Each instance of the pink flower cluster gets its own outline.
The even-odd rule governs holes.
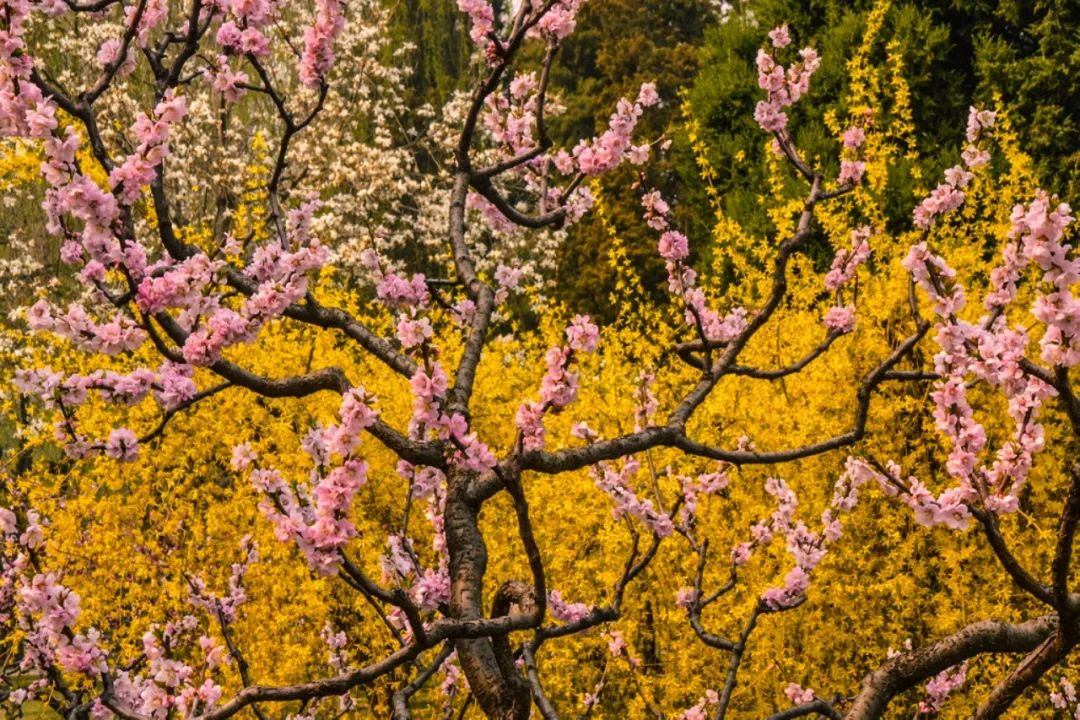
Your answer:
[[[987,164],[990,158],[989,153],[977,145],[988,133],[992,129],[996,119],[996,112],[970,107],[966,133],[966,139],[968,144],[962,154],[962,159],[967,167],[973,169]]]
[[[519,291],[521,282],[523,278],[523,271],[516,264],[510,266],[499,263],[493,275],[496,285],[495,302],[500,305],[503,305],[511,294]]]
[[[775,611],[793,607],[802,602],[809,585],[810,574],[824,556],[823,540],[816,534],[812,532],[800,521],[794,521],[794,511],[798,503],[797,497],[784,481],[778,478],[769,478],[766,482],[766,491],[778,501],[777,509],[769,520],[760,522],[751,528],[754,540],[751,546],[770,543],[775,533],[786,537],[788,550],[796,560],[796,565],[787,573],[783,586],[770,588],[762,593],[761,599],[768,608]]]
[[[48,408],[61,408],[66,415],[58,425],[60,439],[67,440],[67,450],[72,457],[83,457],[91,451],[102,451],[111,457],[122,460],[133,460],[137,455],[137,441],[133,432],[122,428],[114,430],[105,444],[92,444],[75,431],[75,421],[70,413],[74,408],[87,402],[91,391],[97,391],[106,402],[130,406],[137,405],[152,393],[159,404],[166,411],[175,409],[197,395],[191,366],[165,361],[156,373],[144,368],[125,374],[102,370],[86,375],[65,376],[46,367],[29,370],[16,370],[14,385],[20,392],[40,398]]]
[[[548,595],[548,607],[552,616],[559,621],[566,623],[573,623],[582,620],[588,616],[590,612],[589,606],[584,603],[570,603],[565,601],[558,590],[551,590]]]
[[[189,579],[190,591],[188,600],[193,605],[207,610],[211,617],[219,618],[228,624],[235,621],[238,609],[247,601],[247,595],[243,585],[244,576],[259,559],[258,549],[250,535],[241,539],[240,546],[243,556],[242,562],[232,563],[227,595],[219,596],[209,591],[205,582],[201,577],[196,576]]]
[[[486,226],[494,233],[505,235],[512,235],[517,233],[520,228],[508,218],[493,204],[478,193],[470,192],[467,197],[467,208],[479,212]]]
[[[136,351],[147,339],[145,331],[123,313],[116,313],[107,322],[99,323],[80,305],[72,303],[63,314],[54,314],[45,300],[38,302],[29,309],[27,320],[32,330],[51,332],[69,340],[83,351],[112,355]]]
[[[489,0],[457,0],[458,9],[468,15],[471,23],[470,36],[473,42],[482,49],[486,50],[490,42],[489,36],[494,30],[494,11]]]
[[[1038,268],[1047,291],[1039,293],[1032,307],[1032,314],[1047,327],[1040,342],[1042,360],[1051,364],[1068,368],[1080,363],[1080,300],[1073,293],[1073,288],[1080,280],[1080,259],[1071,257],[1073,246],[1062,242],[1066,228],[1075,220],[1068,204],[1060,203],[1055,206],[1047,194],[1040,190],[1029,206],[1018,205],[1012,210],[1010,237],[1013,244],[1005,249],[1003,265],[995,270],[992,276],[996,291],[989,297],[987,305],[991,310],[1014,299],[1022,261]]]
[[[706,691],[705,696],[700,698],[696,704],[682,713],[681,720],[707,720],[711,717],[710,708],[718,706],[720,701],[719,694],[715,691],[710,689]]]
[[[535,450],[543,448],[545,440],[544,415],[548,412],[559,412],[577,398],[578,376],[569,369],[577,352],[591,353],[596,349],[599,337],[599,330],[587,316],[576,315],[566,330],[568,345],[550,348],[546,355],[547,370],[541,383],[539,402],[529,401],[520,406],[516,416],[516,421],[525,450]]]
[[[914,221],[916,226],[923,230],[928,230],[934,223],[937,217],[958,209],[965,202],[965,195],[963,191],[968,185],[973,175],[960,166],[955,166],[945,171],[946,182],[938,185],[920,204],[914,211]]]
[[[727,466],[722,465],[715,472],[705,472],[695,475],[682,475],[678,477],[684,502],[682,513],[683,522],[688,522],[691,517],[696,514],[699,502],[703,498],[715,495],[728,486],[729,482],[727,471]]]
[[[805,688],[797,683],[790,683],[784,690],[785,695],[794,705],[801,705],[815,701],[816,695],[812,689]]]
[[[935,715],[941,711],[948,697],[962,687],[966,680],[967,663],[965,662],[947,669],[936,675],[927,682],[926,689],[927,694],[925,699],[919,703],[918,715]]]
[[[390,552],[381,559],[385,579],[398,582],[411,581],[406,590],[413,603],[422,611],[434,610],[449,600],[450,583],[449,578],[449,559],[445,534],[446,476],[440,469],[429,467],[417,467],[405,461],[399,461],[397,468],[397,473],[409,482],[411,497],[420,500],[428,500],[426,516],[433,528],[432,545],[439,562],[435,569],[422,566],[409,538],[393,535],[388,542]],[[398,607],[389,618],[406,634],[413,632],[403,613]]]
[[[759,125],[768,132],[780,132],[786,129],[788,118],[783,109],[795,103],[808,91],[810,78],[820,65],[820,60],[815,50],[808,47],[799,51],[800,60],[786,68],[777,62],[774,51],[784,48],[792,42],[786,25],[775,29],[769,34],[773,50],[759,49],[756,60],[759,87],[767,92],[767,99],[757,103],[754,115]]]
[[[164,0],[148,0],[138,21],[134,42],[138,48],[145,48],[149,42],[150,34],[168,15],[168,3]],[[136,6],[129,6],[124,8],[125,24],[128,28],[135,24]]]
[[[850,235],[851,249],[841,249],[835,256],[833,262],[824,282],[826,289],[833,291],[838,291],[854,279],[858,267],[866,262],[870,254],[869,240],[873,233],[872,227],[863,226],[852,231]]]
[[[315,21],[304,33],[304,46],[300,62],[299,75],[302,83],[310,88],[317,88],[324,80],[326,74],[334,63],[334,43],[344,26],[343,3],[339,0],[318,0]]]
[[[840,300],[842,288],[854,280],[859,266],[865,263],[870,253],[869,239],[873,230],[867,225],[851,231],[851,248],[839,251],[834,258],[830,271],[826,275],[824,282],[826,289],[836,293],[838,301]],[[839,303],[828,310],[824,318],[824,324],[828,330],[840,333],[849,333],[855,328],[855,307],[851,304],[845,305]]]
[[[842,135],[842,152],[838,182],[841,186],[846,185],[856,185],[861,181],[865,171],[865,162],[862,156],[861,148],[865,141],[866,135],[863,128],[857,125],[848,128]]]
[[[872,480],[878,483],[885,494],[891,496],[900,495],[913,512],[917,522],[928,527],[943,525],[952,529],[962,530],[967,527],[970,517],[968,506],[969,492],[964,487],[952,487],[935,497],[920,481],[913,477],[903,478],[899,466],[891,461],[880,471],[855,457],[848,457],[842,479],[855,489]]]
[[[131,290],[136,308],[149,315],[169,313],[186,335],[177,341],[188,364],[212,365],[228,345],[253,338],[263,326],[308,291],[306,274],[324,264],[328,252],[308,236],[311,216],[319,205],[311,202],[289,213],[288,233],[294,249],[284,249],[285,237],[257,250],[247,273],[256,283],[248,298],[227,307],[217,289],[225,264],[199,253],[178,262],[166,258],[151,264],[146,249],[122,231],[120,220],[124,205],[132,203],[153,179],[168,150],[170,135],[187,112],[185,98],[169,89],[150,113],[139,114],[131,130],[137,148],[110,172],[111,194],[80,172],[76,159],[79,141],[72,127],[59,134],[55,106],[41,96],[29,80],[10,87],[22,99],[4,110],[19,113],[18,118],[5,115],[5,133],[42,139],[45,157],[41,170],[48,184],[44,205],[50,232],[63,238],[61,257],[66,263],[81,264],[80,277],[91,288],[94,302],[126,296]],[[68,338],[83,350],[113,355],[137,350],[146,341],[146,330],[122,310],[101,321],[89,305],[72,305],[61,313],[40,302],[32,308],[27,319],[33,329],[50,331]],[[184,374],[165,372],[156,384],[143,376],[75,378],[63,383],[61,401],[70,401],[90,387],[121,399],[142,397],[151,384],[166,410],[178,406],[195,394],[189,368]],[[273,19],[274,9],[264,0],[238,0],[227,5],[242,27],[231,27],[242,36]],[[115,433],[100,449],[123,460],[134,456],[134,444],[128,431]],[[142,34],[163,18],[164,3],[147,3],[136,43],[142,42]],[[116,61],[121,48],[107,43],[100,51],[106,63]],[[123,276],[129,287],[109,293],[108,282]],[[5,69],[20,67],[29,57],[6,58]],[[80,440],[68,446],[79,454],[93,447]],[[228,36],[230,23],[224,24],[221,31]],[[16,74],[26,79],[27,67]]]
[[[204,366],[215,364],[226,348],[237,343],[252,341],[263,327],[291,305],[304,297],[308,290],[308,274],[324,265],[329,255],[328,249],[308,235],[311,217],[321,204],[314,200],[289,212],[287,220],[287,233],[296,250],[283,249],[280,242],[272,241],[256,249],[243,273],[256,283],[252,293],[235,309],[222,305],[221,297],[203,292],[221,265],[207,261],[194,262],[192,258],[169,270],[145,289],[140,284],[140,300],[149,307],[175,307],[184,309],[177,320],[190,332],[181,349],[185,359],[191,365]]]
[[[222,54],[217,56],[216,61],[211,72],[211,84],[214,90],[220,94],[226,102],[235,103],[242,97],[245,91],[244,87],[250,80],[249,76],[243,70],[234,70],[230,64],[228,56]]]
[[[674,529],[672,520],[662,509],[658,510],[650,500],[641,498],[635,493],[631,482],[637,475],[640,469],[640,464],[636,459],[630,457],[623,460],[619,469],[603,462],[589,468],[589,472],[597,486],[610,497],[614,504],[613,517],[617,520],[625,516],[637,518],[657,536],[662,538],[670,536]]]
[[[1080,720],[1080,700],[1078,697],[1075,685],[1062,675],[1059,681],[1059,689],[1050,694],[1050,701],[1052,706],[1057,709],[1067,711],[1074,720]]]
[[[1068,205],[1054,206],[1042,192],[1029,207],[1018,206],[1013,210],[1009,245],[1003,250],[1003,264],[991,271],[991,290],[984,304],[992,313],[975,325],[955,317],[966,303],[963,287],[955,281],[955,272],[922,243],[913,247],[904,265],[934,303],[939,319],[935,340],[942,350],[935,357],[935,369],[940,377],[933,394],[937,427],[951,444],[946,468],[958,484],[936,498],[916,480],[892,483],[904,492],[921,523],[944,523],[957,528],[965,527],[969,513],[966,505],[979,500],[991,512],[1014,512],[1018,507],[1018,495],[1030,472],[1034,456],[1045,447],[1044,428],[1036,421],[1042,404],[1057,392],[1023,368],[1028,342],[1027,330],[1010,327],[1004,309],[1016,298],[1018,281],[1028,265],[1037,267],[1049,292],[1037,294],[1031,313],[1047,327],[1040,342],[1043,360],[1066,367],[1080,359],[1075,349],[1080,308],[1070,291],[1080,277],[1080,267],[1070,255],[1072,247],[1061,243],[1065,229],[1072,221]],[[979,463],[987,444],[987,434],[967,399],[971,376],[1003,392],[1015,428],[1011,438],[999,446],[990,465]],[[973,113],[968,134],[984,132],[993,121]]]
[[[135,53],[128,49],[122,59],[120,55],[122,50],[122,41],[117,38],[110,38],[102,43],[99,47],[96,57],[103,68],[115,66],[117,76],[124,77],[130,74],[135,69],[136,57]]]
[[[768,519],[756,522],[750,527],[751,540],[737,545],[732,550],[732,565],[741,566],[749,561],[757,549],[771,544],[776,537],[784,538],[788,554],[794,559],[795,565],[786,575],[782,586],[769,588],[762,593],[761,601],[769,611],[781,611],[795,607],[803,602],[814,570],[824,557],[829,545],[841,538],[842,530],[839,515],[852,511],[857,501],[858,484],[845,474],[838,479],[830,506],[821,516],[823,530],[819,533],[812,531],[800,520],[794,519],[799,499],[783,479],[772,477],[767,479],[764,490],[777,501],[777,508]]]
[[[52,573],[38,573],[27,579],[25,575],[17,592],[17,610],[29,643],[34,650],[24,658],[24,664],[46,665],[55,662],[69,672],[91,674],[105,668],[105,654],[98,646],[99,634],[93,628],[84,634],[75,634],[74,627],[81,612],[79,596],[60,583],[59,577]]]
[[[530,31],[531,36],[550,38],[556,42],[560,42],[573,33],[576,26],[576,16],[586,0],[558,0],[536,24]]]
[[[466,418],[459,413],[447,413],[444,409],[448,384],[447,377],[440,363],[430,360],[416,370],[411,380],[413,395],[413,415],[410,424],[410,435],[415,438],[432,438],[451,441],[456,449],[450,459],[455,465],[469,471],[484,474],[489,473],[495,467],[497,460],[487,445],[480,440],[476,432],[470,432]]]
[[[952,317],[966,306],[966,294],[962,285],[954,281],[957,273],[942,258],[932,253],[924,241],[911,247],[908,254],[902,262],[903,266],[911,275],[913,279],[927,294],[934,303],[935,312],[941,317]]]
[[[142,113],[137,117],[132,130],[138,142],[136,149],[119,165],[112,170],[109,176],[110,187],[123,203],[129,205],[138,199],[143,189],[153,181],[156,169],[168,155],[168,143],[173,126],[181,121],[187,114],[186,99],[181,95],[176,95],[174,90],[170,89],[155,107],[152,115]]]
[[[600,137],[580,141],[573,151],[580,172],[587,176],[592,177],[608,172],[621,164],[625,158],[636,164],[643,164],[648,158],[648,145],[634,146],[632,140],[632,135],[638,120],[646,108],[657,104],[659,100],[655,85],[650,82],[642,85],[635,103],[621,98],[610,120],[609,127]]]
[[[29,556],[31,552],[38,553],[36,563],[43,555],[41,522],[37,514],[30,510],[22,520],[10,509],[0,507],[0,542],[8,546],[0,556],[0,622],[14,622],[22,636],[23,650],[17,671],[34,680],[7,695],[6,702],[17,708],[28,702],[46,699],[50,680],[61,671],[84,676],[93,683],[107,670],[113,678],[115,700],[124,711],[156,720],[163,720],[174,710],[184,717],[214,708],[222,695],[221,687],[208,677],[199,682],[200,675],[192,665],[177,658],[177,654],[193,637],[198,621],[190,614],[162,628],[154,627],[143,636],[143,672],[137,675],[131,670],[110,670],[100,634],[94,627],[81,632],[76,628],[81,612],[79,596],[63,584],[56,573],[33,571]],[[207,672],[225,660],[222,648],[205,634],[197,640]],[[89,715],[103,720],[113,716],[99,700],[93,700]]]
[[[421,309],[429,306],[430,298],[426,277],[422,274],[415,274],[407,278],[390,265],[384,266],[382,258],[372,249],[367,249],[361,255],[361,264],[371,275],[376,284],[376,297],[391,309]]]
[[[371,407],[372,400],[362,388],[354,388],[343,396],[339,412],[340,424],[314,428],[305,436],[302,447],[316,463],[309,483],[290,485],[276,469],[256,469],[251,472],[252,484],[266,496],[260,503],[260,510],[276,527],[276,536],[281,542],[294,541],[304,553],[311,568],[325,575],[334,575],[341,561],[340,551],[356,533],[356,528],[349,516],[355,494],[367,481],[368,464],[355,455],[363,431],[375,424],[378,415]],[[257,459],[249,446],[234,447],[233,464],[238,471],[248,469]],[[330,467],[333,456],[341,457],[340,461]]]
[[[172,308],[195,309],[203,304],[203,295],[217,280],[219,275],[225,268],[225,262],[212,260],[205,254],[199,253],[177,263],[171,264],[164,262],[158,265],[153,274],[147,276],[139,283],[135,298],[136,305],[142,312],[153,315]],[[192,324],[185,317],[181,317],[181,324],[186,325]]]
[[[274,21],[279,16],[275,0],[220,0],[219,6],[226,11],[230,18],[221,24],[215,36],[216,42],[229,52],[240,54],[249,54],[257,58],[266,58],[269,53],[269,42],[262,29]]]
[[[10,0],[4,5],[5,24],[0,30],[0,61],[4,71],[0,73],[0,136],[20,136],[33,135],[29,123],[34,107],[44,102],[41,92],[30,80],[34,59],[28,52],[24,36],[31,9],[35,7],[29,0]],[[51,108],[47,113],[55,113],[55,107],[49,102],[43,104]],[[33,136],[42,137],[39,130]]]
[[[919,229],[927,230],[933,225],[937,217],[957,209],[965,202],[965,195],[963,191],[974,177],[971,171],[989,162],[989,153],[978,144],[987,138],[995,120],[995,113],[971,107],[969,116],[967,134],[968,145],[962,155],[965,166],[954,166],[945,171],[946,182],[938,185],[931,193],[914,211],[914,222]]]
[[[167,624],[163,627],[153,626],[142,637],[142,654],[146,662],[145,674],[135,675],[124,669],[115,673],[114,686],[116,700],[123,710],[157,720],[163,720],[175,712],[184,717],[215,707],[222,695],[222,688],[209,677],[199,683],[200,673],[190,664],[176,658],[176,648],[193,642],[197,621],[193,616],[187,615],[178,622]],[[205,654],[204,662],[208,669],[223,663],[223,649],[206,635],[199,637],[198,645]],[[101,707],[101,717],[108,718],[113,715]]]
[[[389,552],[380,558],[384,582],[409,583],[408,592],[411,599],[421,611],[432,611],[450,600],[450,582],[448,560],[444,553],[440,553],[440,566],[436,569],[422,567],[409,539],[392,533],[387,542]],[[395,612],[398,626],[404,631],[410,631],[405,616]]]
[[[669,228],[669,205],[654,191],[645,195],[643,199],[645,209],[644,218],[651,228],[662,232],[658,245],[658,252],[666,262],[669,291],[682,299],[686,307],[686,322],[711,343],[726,344],[740,335],[747,327],[747,314],[745,308],[736,308],[725,317],[708,307],[704,291],[696,285],[697,273],[684,262],[689,257],[689,242],[684,234]]]
[[[654,84],[645,82],[640,89],[636,101],[620,100],[607,130],[599,137],[580,141],[570,153],[563,149],[541,153],[535,133],[539,123],[540,89],[535,72],[512,77],[508,85],[509,92],[491,94],[484,100],[483,128],[503,161],[511,161],[510,175],[515,177],[535,200],[541,212],[562,207],[564,223],[573,224],[580,220],[595,202],[589,187],[580,183],[580,176],[569,182],[569,191],[551,178],[553,171],[567,177],[579,175],[595,176],[615,168],[625,161],[641,165],[649,159],[650,144],[633,144],[632,134],[645,108],[658,104],[661,100]],[[479,212],[488,228],[500,235],[518,235],[523,230],[486,197],[472,191],[467,198],[467,207]],[[577,10],[575,2],[556,3],[541,21],[563,22]]]

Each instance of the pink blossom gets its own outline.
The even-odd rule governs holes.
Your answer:
[[[241,471],[247,470],[257,459],[257,454],[248,442],[233,447],[231,461],[231,465],[234,470]]]
[[[229,63],[226,56],[222,55],[218,57],[217,69],[212,73],[212,88],[221,95],[227,102],[234,103],[238,101],[245,91],[242,86],[249,82],[249,76],[241,70],[234,70]]]
[[[926,699],[919,704],[919,715],[929,715],[938,713],[943,707],[945,702],[950,695],[963,686],[966,680],[966,661],[957,666],[946,669],[929,680],[926,686]]]
[[[572,350],[588,353],[595,352],[599,338],[599,331],[596,325],[592,323],[589,317],[584,315],[575,315],[571,323],[567,328],[566,333],[569,346]]]
[[[642,83],[637,100],[638,104],[644,107],[650,107],[655,105],[661,100],[657,91],[656,83]]]
[[[987,131],[993,128],[996,118],[996,113],[992,111],[982,110],[972,106],[969,110],[966,133],[966,138],[969,143],[975,143],[981,139]]]
[[[694,605],[697,600],[697,591],[691,587],[685,587],[679,589],[676,593],[676,606],[689,611]]]
[[[543,424],[544,406],[535,402],[525,402],[519,408],[516,415],[517,427],[521,433],[524,450],[538,450],[544,447],[545,430]]]
[[[410,350],[419,346],[433,336],[433,330],[429,318],[423,318],[416,320],[402,316],[399,320],[397,326],[397,335],[398,339],[406,350]]]
[[[317,88],[334,62],[334,54],[333,45],[345,24],[341,2],[337,0],[318,0],[316,3],[317,13],[315,22],[305,31],[303,52],[301,58],[299,74],[302,83],[310,88]]]
[[[755,108],[754,118],[761,128],[769,132],[780,132],[786,128],[788,119],[786,114],[781,109],[782,106],[774,102],[764,101],[759,101]]]
[[[962,153],[962,157],[963,161],[968,168],[973,169],[983,166],[989,163],[990,157],[990,153],[973,145],[968,145]]]
[[[457,0],[457,4],[460,11],[465,13],[469,16],[471,23],[470,36],[474,43],[484,49],[488,44],[488,35],[493,31],[494,13],[489,0]]]
[[[580,8],[586,0],[558,0],[538,22],[531,33],[552,38],[557,41],[561,41],[573,33],[576,26],[576,16]]]
[[[816,52],[811,48],[804,48],[799,52],[800,60],[787,68],[777,63],[771,51],[761,48],[758,52],[756,60],[759,87],[767,92],[767,99],[757,103],[754,116],[759,125],[766,131],[776,133],[782,132],[786,127],[788,119],[784,109],[798,101],[808,91],[810,78],[821,63]],[[770,35],[774,47],[778,49],[790,43],[790,37],[785,26],[774,29]]]
[[[225,48],[231,50],[239,50],[241,41],[242,33],[241,29],[231,20],[221,24],[216,33],[215,38],[216,42]]]
[[[841,185],[850,184],[858,184],[861,180],[865,171],[865,163],[861,161],[841,160],[841,169],[838,177],[838,181]]]
[[[842,139],[842,143],[845,148],[852,149],[858,149],[865,141],[866,137],[865,132],[862,127],[856,126],[852,126],[843,133]]]
[[[776,611],[794,607],[802,602],[809,584],[809,576],[802,567],[796,566],[790,570],[785,579],[784,586],[779,588],[770,588],[762,594],[761,599],[769,609]]]
[[[771,42],[774,48],[780,49],[788,46],[791,42],[789,31],[786,23],[775,28],[768,33]]]
[[[813,702],[816,696],[813,690],[803,687],[796,683],[790,683],[784,690],[785,696],[794,704],[799,705]]]
[[[670,262],[675,262],[683,260],[689,255],[689,242],[685,235],[676,231],[667,231],[661,236],[658,247],[659,252],[661,257]]]
[[[258,58],[265,58],[269,53],[269,42],[265,35],[258,29],[253,27],[248,27],[241,32],[237,49],[242,53],[249,54]]]
[[[830,331],[834,331],[843,334],[849,333],[854,330],[856,321],[855,314],[855,307],[852,305],[836,306],[829,309],[824,318],[824,324]]]
[[[137,459],[139,450],[137,437],[135,436],[134,432],[126,428],[119,428],[112,431],[105,446],[105,452],[110,457],[125,462],[129,462]]]
[[[573,623],[582,620],[588,616],[590,611],[589,607],[583,603],[569,603],[564,600],[561,594],[558,590],[551,590],[548,596],[548,606],[553,617],[565,623]]]
[[[868,226],[863,226],[851,232],[851,248],[839,251],[835,256],[830,270],[826,276],[824,284],[829,291],[836,291],[854,279],[858,267],[865,263],[870,253],[869,239],[873,230]]]

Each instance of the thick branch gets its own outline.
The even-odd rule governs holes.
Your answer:
[[[895,656],[865,678],[860,691],[846,716],[846,720],[875,720],[882,717],[889,703],[895,696],[968,659],[984,653],[1007,653],[1030,652],[1040,646],[1056,631],[1058,623],[1055,615],[1048,615],[1017,624],[993,620],[986,620],[971,624],[954,634],[919,650]]]

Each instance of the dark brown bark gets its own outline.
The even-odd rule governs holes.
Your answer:
[[[449,553],[451,589],[450,616],[456,620],[478,620],[484,618],[483,587],[487,566],[487,548],[478,526],[480,504],[469,497],[468,485],[474,476],[456,474],[451,476],[445,514],[445,530]],[[530,712],[530,690],[527,682],[511,663],[500,663],[492,637],[481,637],[470,639],[460,639],[455,642],[459,660],[473,696],[486,716],[492,720],[527,720]]]

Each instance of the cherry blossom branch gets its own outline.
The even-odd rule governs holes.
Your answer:
[[[1053,607],[1056,605],[1053,590],[1043,583],[1035,579],[1020,563],[1013,553],[1009,549],[997,525],[997,519],[995,514],[973,506],[971,512],[981,524],[990,545],[1002,566],[1009,574],[1019,587],[1041,601]]]
[[[559,714],[543,689],[536,663],[532,643],[526,642],[522,648],[522,656],[525,664],[526,674],[530,684],[533,702],[541,716],[545,720],[559,720]]]
[[[1063,626],[1059,627],[1035,649],[1022,660],[993,690],[972,716],[973,720],[993,720],[1001,716],[1026,689],[1037,682],[1068,655],[1076,645],[1076,626]],[[1066,639],[1066,631],[1071,635],[1072,639]]]
[[[895,696],[968,659],[987,653],[1010,653],[1031,652],[1048,640],[1057,630],[1058,622],[1056,615],[1047,615],[1036,619],[1014,624],[995,620],[985,620],[970,624],[961,630],[926,647],[893,657],[866,677],[846,716],[846,720],[873,720],[882,717],[888,704]]]
[[[822,355],[829,349],[835,340],[845,334],[837,330],[830,330],[824,340],[802,358],[794,363],[783,367],[769,370],[737,365],[733,366],[730,370],[730,374],[765,380],[776,380],[796,373],[806,368],[809,364]]]
[[[690,454],[740,465],[776,464],[813,456],[854,444],[865,436],[871,397],[878,386],[887,380],[889,371],[902,361],[925,335],[929,328],[927,323],[899,344],[881,364],[866,376],[857,393],[857,406],[852,429],[823,441],[792,449],[769,452],[746,450],[727,450],[706,445],[692,440],[685,434],[680,426],[673,423],[663,427],[652,427],[614,439],[596,442],[583,447],[566,449],[554,452],[537,450],[525,452],[521,459],[523,469],[552,474],[567,472],[661,446],[674,447]]]
[[[80,121],[86,131],[87,139],[90,144],[93,156],[106,172],[112,172],[114,164],[106,148],[97,124],[96,116],[89,105],[72,99],[56,86],[50,83],[34,67],[31,71],[30,79],[41,91],[43,95],[53,100],[60,108]]]
[[[1054,605],[1062,615],[1063,622],[1067,624],[1073,620],[1080,609],[1075,595],[1069,591],[1068,582],[1073,552],[1073,546],[1078,525],[1080,521],[1080,465],[1074,464],[1068,469],[1071,480],[1065,504],[1059,520],[1055,550],[1051,566],[1051,571]]]
[[[162,435],[170,420],[179,413],[192,407],[200,402],[234,386],[226,381],[198,393],[190,399],[166,411],[156,427],[138,439],[139,444],[145,444]]]
[[[132,42],[140,29],[140,24],[149,0],[139,0],[131,17],[128,21],[128,25],[121,39],[119,48],[114,59],[106,63],[102,73],[100,77],[93,87],[80,93],[79,102],[87,107],[93,104],[108,88],[126,59]]]
[[[443,647],[438,654],[418,675],[414,680],[394,693],[392,697],[394,720],[411,720],[412,716],[408,705],[409,699],[425,686],[430,679],[439,671],[447,660],[453,653],[453,645],[448,642]]]
[[[545,116],[546,101],[551,69],[559,47],[554,41],[549,41],[541,65],[541,74],[536,97],[535,119],[538,137],[536,146],[513,157],[501,161],[487,168],[481,169],[474,174],[477,180],[487,180],[503,174],[523,165],[538,157],[551,148],[552,142],[548,134]]]
[[[730,650],[729,668],[726,676],[725,683],[721,691],[718,706],[714,718],[716,720],[724,720],[737,682],[738,672],[750,637],[756,627],[759,616],[769,610],[763,601],[759,601],[755,605],[742,630],[739,637]]]

